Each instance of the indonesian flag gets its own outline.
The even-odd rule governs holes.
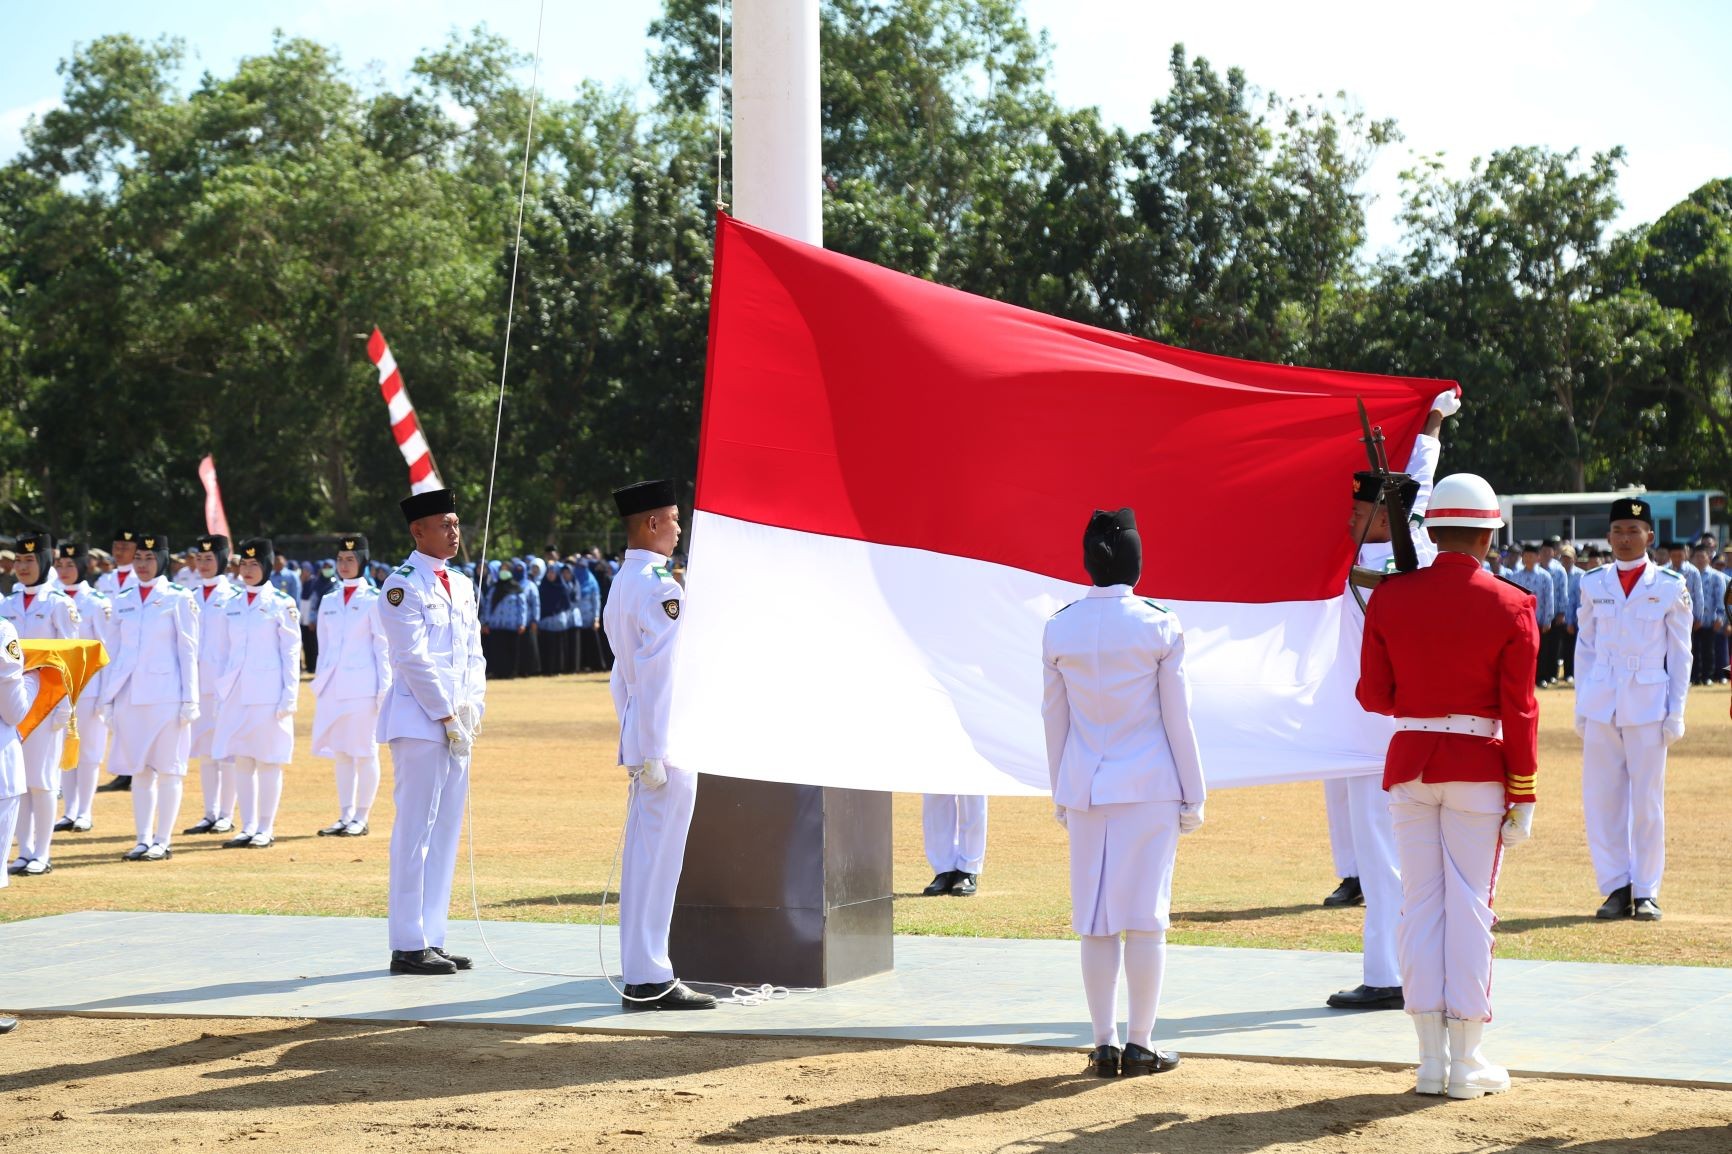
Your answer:
[[[700,772],[808,784],[933,793],[1045,794],[1049,779],[1041,717],[1041,638],[1046,618],[1086,592],[1081,535],[1092,509],[1135,508],[1146,554],[1140,593],[1172,609],[1184,627],[1195,724],[1213,787],[1379,772],[1388,735],[1355,704],[1357,607],[1346,594],[1352,471],[1366,467],[1355,397],[1386,432],[1388,457],[1405,462],[1432,400],[1451,383],[1271,365],[1194,353],[1012,307],[799,243],[724,217],[719,222],[689,580],[674,678],[669,760]]]
[[[387,404],[392,433],[408,467],[412,494],[443,488],[443,483],[436,472],[429,446],[420,427],[396,362],[380,330],[376,327],[368,340],[368,356],[379,371],[381,392]]]
[[[198,474],[205,492],[205,519],[208,533],[230,536],[213,457],[207,454],[199,463]]]

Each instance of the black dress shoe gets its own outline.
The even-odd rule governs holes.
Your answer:
[[[211,832],[215,825],[215,820],[207,817],[201,819],[192,826],[183,829],[183,835],[205,834]]]
[[[221,843],[221,848],[251,848],[253,841],[253,835],[243,832]]]
[[[23,874],[26,868],[28,863],[26,859],[20,859],[6,866],[6,873],[11,876],[18,876]]]
[[[1323,900],[1323,907],[1336,908],[1363,905],[1363,894],[1360,880],[1356,877],[1347,877],[1342,879],[1337,888]]]
[[[977,893],[978,885],[978,875],[959,871],[955,875],[956,879],[953,883],[949,892],[953,896],[973,896]]]
[[[1662,919],[1661,909],[1653,898],[1635,898],[1632,915],[1635,920],[1642,921],[1658,921]]]
[[[1400,1011],[1405,1006],[1401,987],[1376,987],[1362,984],[1351,990],[1340,991],[1327,997],[1327,1005],[1332,1008],[1364,1010],[1391,1009]]]
[[[16,1028],[18,1024],[17,1019],[12,1017],[0,1017],[0,1035],[9,1033]]]
[[[1121,1056],[1120,1047],[1104,1044],[1091,1051],[1088,1058],[1089,1065],[1084,1070],[1094,1073],[1098,1077],[1108,1078],[1119,1076]]]
[[[52,827],[54,832],[67,832],[73,829],[74,821],[71,817],[62,817]]]
[[[1631,886],[1625,885],[1613,891],[1605,900],[1596,912],[1596,918],[1610,920],[1632,917],[1635,913]]]
[[[695,992],[676,979],[658,983],[628,984],[623,989],[622,1006],[625,1012],[669,1011],[714,1009],[718,1001],[712,996]]]
[[[473,968],[472,959],[466,956],[451,953],[440,947],[429,947],[430,951],[448,961],[458,970],[469,970]]]
[[[317,831],[317,835],[321,837],[336,836],[342,836],[346,828],[346,823],[339,818],[336,822]]]
[[[391,955],[390,972],[394,974],[447,975],[456,973],[457,968],[455,964],[431,949],[408,951],[394,950]]]
[[[96,787],[96,792],[129,792],[131,788],[131,775],[123,775],[114,777],[108,782]]]
[[[958,876],[957,871],[944,871],[935,875],[934,879],[922,892],[922,896],[939,896],[950,892],[951,887]]]
[[[1152,1050],[1147,1049],[1135,1044],[1127,1044],[1123,1052],[1121,1063],[1121,1072],[1124,1077],[1151,1075],[1167,1072],[1177,1066],[1181,1061],[1177,1052]]]
[[[143,860],[151,847],[146,843],[138,843],[133,848],[122,855],[122,860],[127,861],[138,861]]]

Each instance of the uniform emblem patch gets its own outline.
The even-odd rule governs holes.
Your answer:
[[[386,592],[386,599],[391,606],[395,607],[400,606],[404,598],[404,590],[400,587],[394,587]]]
[[[22,653],[21,646],[18,640],[15,638],[7,642],[7,653],[15,660],[22,660]]]
[[[663,602],[662,606],[670,619],[678,620],[681,602],[677,599],[670,599]]]

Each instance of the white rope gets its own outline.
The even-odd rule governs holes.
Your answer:
[[[716,118],[716,185],[715,206],[718,211],[727,209],[728,203],[723,199],[724,73],[725,18],[726,0],[718,0],[718,27],[717,66],[715,92]]]
[[[492,455],[476,582],[477,612],[480,608],[480,576],[485,573],[500,444],[512,329],[535,114],[539,92],[539,70],[546,0],[540,0],[518,207]],[[596,925],[598,973],[578,973],[520,968],[501,959],[488,940],[480,909],[475,845],[477,840],[473,812],[473,789],[465,797],[465,820],[469,828],[468,861],[472,914],[483,946],[493,963],[508,971],[525,975],[572,978],[602,977],[624,1001],[644,1003],[660,999],[628,996],[615,981],[603,955],[603,931],[608,894],[618,873],[623,849],[625,823],[622,827],[602,894]],[[753,1005],[789,997],[790,989],[766,983],[757,987],[742,987],[727,983],[688,981],[688,986],[712,986],[730,991],[721,1001],[728,1004]],[[722,115],[721,108],[722,27],[720,6],[718,12],[717,166],[717,207],[725,208],[721,201]],[[627,808],[639,784],[634,774],[628,794]]]

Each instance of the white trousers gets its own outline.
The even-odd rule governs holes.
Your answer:
[[[1324,781],[1327,824],[1334,871],[1338,878],[1358,877],[1358,868],[1353,846],[1353,840],[1349,809],[1347,779],[1336,778]]]
[[[469,782],[469,757],[456,758],[444,743],[401,737],[390,742],[393,764],[395,817],[390,837],[388,907],[389,949],[415,951],[445,945],[450,900]]]
[[[339,753],[333,754],[335,778],[340,819],[344,822],[366,824],[379,786],[381,771],[376,745],[370,756],[360,757]]]
[[[140,768],[134,771],[130,795],[134,809],[136,838],[140,844],[170,847],[174,830],[177,824],[185,783],[185,775],[165,772],[150,768]]]
[[[1403,893],[1388,796],[1383,790],[1381,775],[1362,775],[1346,779],[1348,808],[1355,862],[1364,896],[1362,981],[1368,986],[1389,987],[1400,985],[1400,969],[1397,954],[1397,930],[1400,923]]]
[[[236,757],[228,760],[235,783],[235,806],[240,829],[242,833],[274,837],[274,821],[280,804],[285,766],[278,764],[266,764],[247,757]]]
[[[1399,933],[1401,974],[1405,1005],[1409,1014],[1444,1012],[1449,1017],[1482,1022],[1491,1021],[1490,991],[1495,917],[1492,906],[1501,854],[1500,828],[1507,810],[1502,782],[1452,782],[1431,784],[1415,781],[1394,786],[1388,798],[1399,852],[1404,904]]]
[[[1632,887],[1632,897],[1658,899],[1665,862],[1665,829],[1664,796],[1667,753],[1660,723],[1621,726],[1587,720],[1583,754],[1583,802],[1587,840],[1601,895],[1607,895],[1627,884]]]
[[[667,782],[657,789],[646,789],[636,782],[631,785],[620,879],[619,912],[622,976],[626,984],[662,983],[675,977],[669,956],[668,940],[671,919],[697,787],[697,773],[667,765]]]
[[[32,787],[20,798],[17,819],[18,860],[25,861],[35,860],[50,861],[55,805],[55,791]]]
[[[0,798],[0,859],[8,859],[23,796],[15,795],[10,797]],[[9,877],[4,869],[0,869],[0,889],[10,884]]]
[[[228,760],[220,760],[208,755],[200,758],[200,775],[204,818],[213,822],[224,819],[233,820],[237,802],[238,781],[233,763]]]
[[[76,770],[63,774],[64,816],[75,821],[90,821],[100,768],[106,754],[109,726],[98,717],[94,704],[83,704],[76,710],[80,737],[79,757]]]
[[[959,871],[972,874],[981,873],[986,847],[987,825],[987,797],[972,795],[928,795],[923,796],[922,815],[925,853],[935,872]]]

